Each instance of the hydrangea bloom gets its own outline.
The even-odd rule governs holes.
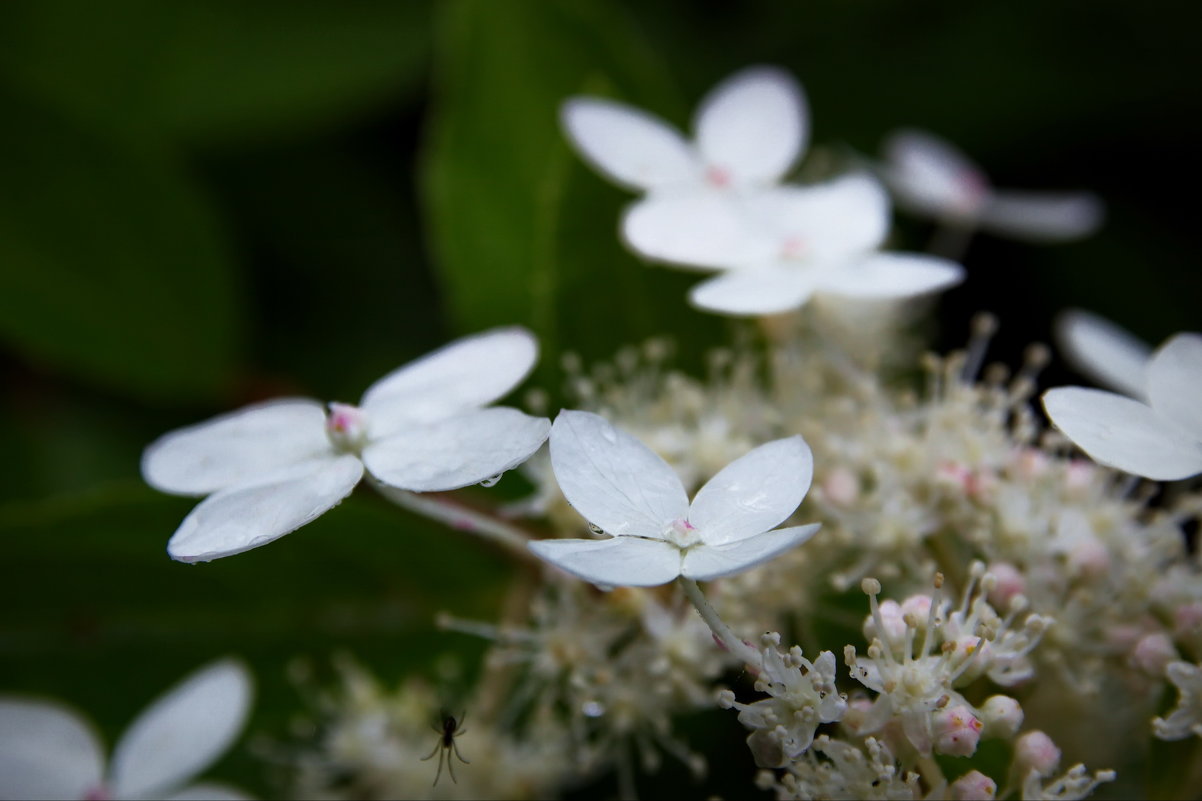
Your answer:
[[[928,133],[915,130],[903,130],[893,134],[885,144],[886,164],[882,172],[900,204],[915,212],[933,217],[943,222],[971,228],[976,227],[1015,238],[1042,242],[1066,240],[1088,236],[1100,225],[1102,214],[1101,202],[1090,193],[1058,193],[993,189],[982,171],[948,142]]]
[[[808,119],[802,90],[788,74],[770,67],[752,67],[738,72],[714,88],[702,102],[694,120],[696,142],[687,142],[673,127],[649,113],[615,101],[585,97],[569,99],[562,107],[562,124],[571,142],[594,167],[620,185],[638,190],[682,192],[754,188],[778,182],[802,153],[808,133]]]
[[[537,346],[531,333],[511,327],[464,338],[386,375],[368,389],[358,407],[331,402],[328,415],[317,400],[287,399],[256,405],[164,436],[148,447],[141,462],[144,479],[157,489],[180,495],[209,495],[185,519],[168,544],[168,554],[179,561],[206,561],[256,548],[296,529],[338,504],[359,483],[365,468],[380,482],[401,489],[420,492],[449,490],[485,481],[527,460],[546,438],[551,423],[505,407],[481,408],[508,392],[527,375],[536,360]]]
[[[772,530],[797,509],[812,479],[812,457],[808,446],[799,435],[763,444],[723,468],[700,489],[691,504],[679,477],[666,462],[636,439],[591,412],[562,411],[557,418],[550,434],[551,465],[566,500],[593,525],[613,536],[609,539],[553,539],[529,543],[536,555],[594,584],[614,586],[658,586],[682,576],[696,580],[709,580],[736,573],[766,561],[810,538],[820,527],[816,524]]]
[[[1051,421],[1077,445],[1098,462],[1154,480],[1175,480],[1202,473],[1202,406],[1197,402],[1202,390],[1202,334],[1184,333],[1172,337],[1154,353],[1146,368],[1145,403],[1105,391],[1076,387],[1055,388],[1043,394],[1043,404]]]
[[[242,664],[226,658],[198,670],[166,692],[137,717],[121,737],[106,769],[103,749],[91,726],[69,709],[57,703],[10,697],[0,699],[0,799],[106,799],[111,798],[240,799],[249,797],[236,789],[213,783],[182,786],[217,760],[231,745],[245,725],[251,701],[251,678]]]
[[[689,300],[701,309],[734,315],[754,315],[778,313],[802,307],[816,292],[864,300],[900,299],[937,291],[962,281],[963,269],[952,261],[922,254],[877,252],[889,228],[889,201],[879,182],[866,174],[852,174],[815,186],[782,186],[739,198],[700,194],[652,198],[632,206],[623,219],[623,234],[629,246],[645,257],[677,265],[726,271],[721,275],[695,286]]]

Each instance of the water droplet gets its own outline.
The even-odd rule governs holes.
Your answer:
[[[481,487],[490,487],[494,486],[499,482],[502,477],[502,474],[497,474],[479,482]]]
[[[596,701],[587,701],[583,703],[581,708],[584,715],[588,717],[599,717],[604,714],[605,708],[602,704]]]

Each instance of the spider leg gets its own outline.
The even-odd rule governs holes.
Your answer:
[[[453,739],[451,744],[455,756],[459,758],[464,764],[469,764],[471,763],[462,756],[459,750],[456,742]],[[450,763],[450,759],[448,759],[448,763]]]
[[[432,786],[436,786],[440,778],[444,760],[446,749],[444,748],[439,750],[439,762],[435,780]],[[454,781],[453,771],[452,773],[452,780]],[[450,764],[448,759],[448,765]]]
[[[425,761],[431,759],[438,750],[444,746],[441,740],[439,740],[434,750],[432,750],[426,757],[422,757],[420,761]]]

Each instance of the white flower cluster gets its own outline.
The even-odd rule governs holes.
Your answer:
[[[165,491],[205,496],[168,545],[176,560],[204,561],[255,548],[305,524],[344,499],[366,473],[386,498],[508,547],[516,559],[544,567],[497,622],[441,621],[492,641],[462,746],[471,766],[432,790],[441,795],[542,796],[614,767],[622,796],[634,795],[636,766],[652,771],[666,751],[701,776],[708,766],[673,722],[710,705],[724,670],[743,670],[755,684],[718,692],[719,706],[737,711],[763,787],[781,798],[1083,798],[1115,773],[1085,771],[1081,759],[1126,767],[1147,738],[1201,737],[1202,582],[1180,526],[1202,513],[1202,497],[1184,486],[1154,502],[1110,470],[1073,457],[1065,437],[1045,430],[1030,403],[1048,350],[1036,348],[1016,375],[983,363],[993,321],[981,319],[965,352],[924,360],[926,386],[916,389],[890,371],[902,337],[886,323],[865,327],[883,342],[829,336],[816,314],[789,321],[764,320],[765,352],[751,345],[720,355],[706,382],[665,369],[662,347],[620,353],[615,367],[570,371],[576,404],[550,420],[488,405],[516,387],[535,363],[535,340],[522,329],[500,329],[460,340],[379,380],[356,406],[292,400],[257,406],[164,437],[148,448],[142,467],[148,482]],[[934,293],[963,279],[962,267],[938,256],[880,252],[890,224],[886,187],[869,173],[847,174],[813,186],[784,182],[806,145],[809,123],[801,88],[779,69],[756,67],[731,76],[701,102],[693,142],[645,112],[605,99],[568,100],[561,119],[572,143],[602,174],[645,194],[623,214],[622,237],[647,259],[720,272],[688,295],[697,307],[735,316],[774,315],[823,302],[898,301]],[[1043,401],[1055,425],[1101,463],[1158,480],[1202,472],[1202,335],[1182,334],[1151,355],[1112,330],[1095,328],[1092,362],[1118,362],[1121,386],[1142,388],[1139,401],[1079,388],[1052,390]],[[298,795],[329,797],[388,797],[431,793],[421,759],[457,745],[463,713],[437,724],[430,691],[410,684],[393,694],[349,668],[341,691],[323,704],[319,742],[299,759]],[[909,131],[892,139],[880,173],[903,204],[953,225],[1046,240],[1084,235],[1100,218],[1094,198],[995,191],[966,159],[935,138]],[[485,483],[526,461],[549,438],[549,455],[528,463],[534,498],[491,514],[425,495]],[[1001,740],[1012,757],[1005,775],[977,748],[984,737]],[[1156,703],[1171,682],[1181,700],[1164,718]],[[870,616],[863,618],[856,584],[869,595]],[[1074,766],[1058,775],[1062,749]]]

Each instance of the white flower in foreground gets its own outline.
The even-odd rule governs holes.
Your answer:
[[[1063,433],[1097,462],[1154,480],[1175,480],[1202,473],[1202,357],[1202,334],[1184,333],[1171,338],[1154,353],[1146,368],[1145,403],[1105,391],[1076,387],[1055,388],[1044,393],[1043,403],[1049,418]]]
[[[244,799],[249,797],[232,787],[207,782],[184,787],[184,783],[213,764],[230,747],[245,725],[251,701],[251,677],[240,663],[226,658],[198,670],[158,698],[134,720],[117,743],[106,769],[103,748],[91,726],[68,708],[58,703],[11,697],[0,698],[0,799],[215,799]]]
[[[507,393],[528,374],[537,356],[537,343],[528,331],[510,327],[463,338],[390,373],[368,389],[358,407],[331,402],[328,415],[319,402],[307,399],[284,399],[250,407],[164,436],[148,447],[141,463],[145,481],[166,493],[207,496],[187,517],[168,543],[170,557],[186,562],[207,561],[264,545],[308,523],[346,498],[367,471],[383,484],[414,492],[443,491],[484,482],[520,464],[539,448],[549,432],[550,422],[506,407],[480,408]]]
[[[698,491],[691,505],[679,477],[666,462],[640,442],[593,413],[563,410],[556,418],[550,437],[551,463],[562,492],[571,505],[593,525],[614,536],[609,539],[555,539],[532,542],[529,548],[552,564],[595,584],[614,586],[656,586],[680,577],[704,581],[737,573],[764,562],[809,539],[819,528],[819,524],[771,530],[791,515],[807,492],[812,476],[812,452],[800,435],[763,444],[723,468]]]
[[[816,293],[861,300],[903,299],[942,290],[963,280],[963,267],[945,259],[922,254],[878,252],[889,228],[889,200],[879,182],[867,174],[853,174],[813,186],[783,186],[736,198],[712,193],[651,197],[630,207],[621,225],[627,245],[643,256],[681,266],[726,271],[690,290],[690,302],[703,309],[733,315],[773,314],[800,308]]]
[[[969,228],[977,227],[1014,238],[1044,242],[1067,240],[1088,236],[1099,227],[1102,217],[1102,205],[1096,196],[1086,192],[1064,193],[993,189],[982,171],[949,143],[928,133],[915,130],[903,130],[890,136],[885,145],[886,162],[882,171],[899,204],[917,213],[933,217],[942,222]]]
[[[1057,319],[1055,329],[1056,338],[1068,361],[1078,370],[1099,383],[1132,397],[1145,400],[1147,366],[1152,354],[1152,347],[1104,318],[1083,310],[1073,309],[1063,312]]]
[[[614,101],[587,97],[572,98],[563,104],[560,119],[571,143],[595,168],[620,185],[642,191],[740,189],[774,184],[789,170],[804,148],[808,133],[808,119],[804,97],[796,81],[782,70],[766,67],[751,67],[738,72],[715,87],[702,102],[694,119],[695,143],[687,142],[676,129],[648,112]]]

